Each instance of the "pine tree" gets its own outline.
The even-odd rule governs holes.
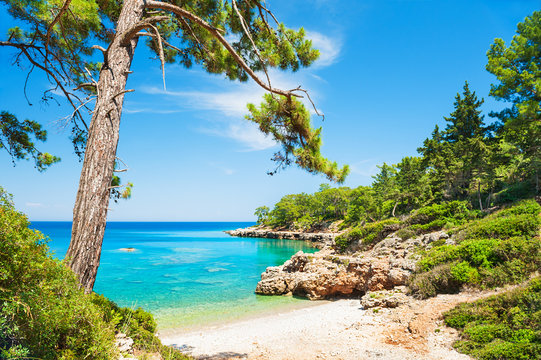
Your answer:
[[[539,175],[541,171],[541,11],[537,11],[517,25],[517,33],[507,48],[503,39],[496,39],[487,53],[488,59],[487,70],[498,78],[499,83],[491,85],[490,95],[498,100],[508,102],[511,106],[498,113],[491,113],[491,116],[497,117],[501,122],[501,127],[499,133],[505,140],[516,147],[518,152],[523,158],[520,170],[524,178],[534,179],[536,195],[540,193],[541,189],[539,179]]]
[[[248,119],[257,123],[262,131],[273,136],[282,146],[282,151],[275,155],[279,168],[294,163],[309,171],[325,174],[330,180],[343,181],[348,171],[347,167],[339,169],[336,163],[330,162],[320,155],[320,129],[311,128],[309,112],[298,99],[308,94],[304,89],[281,90],[272,86],[268,73],[269,67],[295,71],[311,64],[319,56],[302,28],[297,31],[286,28],[271,12],[263,0],[246,1],[190,0],[183,1],[127,0],[1,0],[21,26],[10,29],[6,41],[0,41],[0,46],[16,50],[16,62],[26,61],[32,67],[44,71],[54,87],[62,93],[73,108],[73,140],[77,152],[85,154],[74,211],[72,237],[66,257],[87,292],[92,290],[99,264],[109,199],[111,194],[123,101],[126,94],[132,91],[126,85],[134,55],[140,39],[146,39],[146,45],[155,52],[164,72],[166,63],[177,62],[186,67],[198,64],[210,73],[223,74],[230,79],[244,81],[251,79],[269,93],[260,107],[250,105]],[[85,108],[92,113],[89,123],[84,112]],[[102,61],[95,63],[96,51],[101,54]]]
[[[425,140],[424,146],[417,150],[423,155],[423,161],[433,176],[434,193],[442,193],[442,199],[466,199],[472,192],[476,192],[480,199],[483,181],[487,178],[490,172],[490,164],[489,159],[492,152],[491,127],[484,124],[484,118],[481,114],[480,108],[483,103],[483,99],[479,100],[474,92],[470,90],[468,82],[465,82],[462,94],[455,95],[454,110],[449,117],[444,117],[447,123],[445,130],[440,132],[438,126],[434,131],[431,138]],[[479,200],[480,208],[484,207]]]

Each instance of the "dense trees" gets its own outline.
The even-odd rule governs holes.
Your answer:
[[[509,102],[512,106],[498,113],[490,113],[498,119],[486,125],[480,108],[483,103],[466,81],[462,93],[456,94],[453,113],[443,119],[448,123],[443,131],[436,125],[431,135],[418,150],[420,157],[404,157],[397,165],[382,164],[370,187],[362,186],[355,189],[344,188],[334,189],[326,188],[314,194],[288,195],[281,200],[262,222],[272,226],[299,228],[314,227],[330,220],[345,220],[346,224],[362,224],[400,216],[426,205],[455,200],[468,201],[476,209],[483,210],[492,205],[540,194],[539,175],[541,159],[541,12],[535,12],[518,25],[517,34],[508,48],[502,40],[497,38],[487,54],[488,60],[487,70],[495,75],[499,83],[492,86],[490,95],[499,100]],[[325,202],[325,192],[341,192],[340,211],[327,211],[325,216],[319,216],[315,208],[329,209]]]
[[[82,285],[88,292],[92,289],[98,268],[109,200],[112,191],[118,180],[114,175],[120,121],[124,97],[130,90],[125,88],[134,54],[140,38],[145,38],[147,44],[161,62],[162,72],[166,63],[177,62],[186,67],[198,64],[210,73],[223,74],[231,80],[252,80],[269,92],[260,108],[250,104],[248,120],[258,124],[262,132],[269,134],[282,145],[282,150],[273,156],[280,168],[294,163],[309,171],[325,174],[330,180],[343,181],[348,171],[347,167],[341,168],[320,155],[320,129],[311,128],[309,112],[298,99],[309,94],[303,89],[281,90],[272,86],[267,69],[274,68],[295,70],[310,65],[318,56],[318,51],[313,49],[302,28],[297,31],[288,29],[270,12],[265,1],[229,1],[207,0],[172,1],[126,0],[122,2],[111,0],[2,0],[20,25],[9,30],[7,41],[0,41],[0,46],[14,49],[17,63],[26,61],[31,70],[36,68],[45,72],[53,87],[62,93],[73,108],[72,125],[72,139],[78,153],[85,153],[73,218],[72,240],[67,253],[71,267],[78,275]]]
[[[541,167],[541,12],[537,11],[517,25],[517,33],[507,48],[502,39],[496,39],[487,54],[489,61],[486,67],[488,71],[496,76],[499,82],[491,87],[490,95],[499,100],[510,103],[510,107],[498,113],[490,114],[501,120],[500,137],[515,149],[508,146],[504,149],[521,157],[521,161],[513,170],[518,171],[518,176],[534,178],[536,193],[540,192],[539,175]]]
[[[464,86],[462,95],[456,94],[454,105],[455,109],[449,116],[444,118],[448,123],[446,129],[441,132],[436,126],[431,138],[425,140],[423,146],[418,149],[423,156],[423,161],[432,179],[432,185],[439,198],[443,200],[456,199],[467,199],[473,187],[477,187],[479,197],[481,192],[481,184],[488,174],[490,151],[492,140],[492,127],[485,126],[480,108],[484,100],[478,100],[476,94],[470,90],[468,82]],[[481,201],[478,205],[482,208]]]

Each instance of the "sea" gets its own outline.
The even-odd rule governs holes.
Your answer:
[[[296,240],[289,240],[231,237],[223,231],[252,226],[254,222],[109,222],[106,227],[100,263],[94,291],[111,299],[119,305],[134,308],[141,307],[153,314],[161,334],[173,331],[187,331],[291,308],[307,306],[306,300],[288,296],[261,296],[254,293],[261,274],[269,266],[280,265],[300,250],[308,253],[318,251],[307,242]],[[71,222],[34,222],[30,226],[50,237],[49,246],[55,257],[63,258],[68,248],[71,232]],[[127,252],[120,249],[135,248],[134,252]]]

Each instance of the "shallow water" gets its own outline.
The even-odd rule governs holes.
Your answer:
[[[317,251],[306,242],[291,240],[242,238],[231,237],[222,231],[254,225],[246,222],[228,223],[191,222],[171,223],[145,222],[109,222],[106,229],[100,266],[94,289],[123,306],[136,307],[140,306],[153,313],[161,330],[174,328],[188,330],[192,328],[270,312],[288,307],[302,306],[305,300],[288,297],[266,297],[253,294],[255,287],[266,267],[281,264],[298,251],[312,252]],[[33,222],[32,227],[41,231],[51,238],[49,245],[57,257],[63,257],[68,247],[71,229],[71,222]],[[121,248],[136,248],[133,252],[122,251]]]

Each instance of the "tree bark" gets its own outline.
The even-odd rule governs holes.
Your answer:
[[[477,186],[478,184],[477,190],[478,200],[480,208],[480,210],[483,210],[483,208],[481,196],[481,188],[480,184],[481,184],[479,180]]]
[[[399,202],[397,200],[392,210],[392,217],[395,217],[395,211],[397,207]]]
[[[84,160],[73,214],[72,237],[66,256],[70,267],[77,275],[82,286],[87,294],[92,291],[96,277],[100,259],[110,194],[110,189],[113,173],[119,136],[119,128],[126,83],[137,42],[136,36],[126,45],[121,45],[122,35],[142,19],[144,4],[144,0],[124,0],[117,25],[115,37],[104,55],[104,64],[101,69],[97,87],[97,96],[96,105],[89,128]]]

